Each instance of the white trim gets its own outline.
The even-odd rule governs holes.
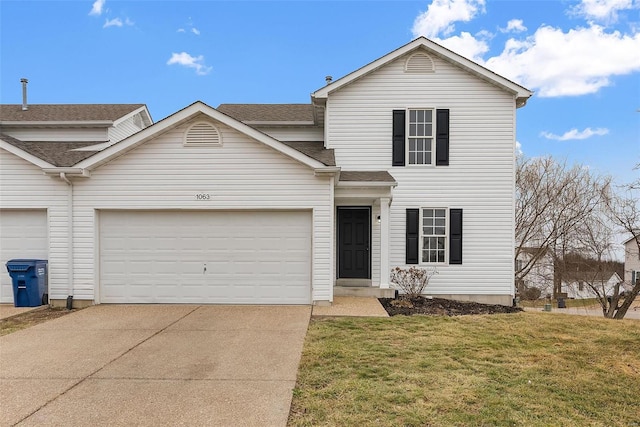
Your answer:
[[[13,154],[34,165],[41,168],[54,168],[55,166],[11,144],[0,138],[0,148],[5,150],[10,153]]]
[[[427,206],[420,206],[419,211],[419,265],[425,265],[440,266],[449,264],[449,258],[450,244],[449,240],[450,236],[450,208],[442,206],[435,207]],[[424,225],[423,211],[426,209],[435,210],[445,210],[445,235],[426,235],[430,237],[443,237],[445,242],[444,249],[444,262],[433,262],[423,261],[423,244],[425,235],[423,231]],[[434,223],[433,227],[435,227]]]
[[[363,67],[335,81],[312,93],[312,99],[325,99],[333,92],[337,91],[342,87],[370,73],[404,55],[419,48],[422,48],[451,63],[458,66],[499,87],[517,96],[516,103],[517,107],[524,106],[527,99],[533,95],[532,92],[520,85],[507,79],[472,61],[459,55],[452,51],[424,37],[419,37],[405,45],[385,55]]]
[[[437,129],[436,128],[437,109],[434,107],[408,107],[405,111],[405,165],[408,166],[428,167],[435,166],[435,142]],[[432,129],[431,136],[410,136],[410,125],[411,121],[410,117],[411,111],[431,111],[431,127]],[[410,139],[430,139],[430,152],[429,150],[431,161],[428,163],[410,163]]]
[[[390,208],[391,198],[380,198],[380,279],[379,277],[380,282],[379,287],[385,289],[390,288],[390,249],[389,245],[390,241]]]

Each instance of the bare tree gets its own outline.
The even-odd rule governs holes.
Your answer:
[[[573,240],[576,245],[576,253],[565,256],[559,265],[565,278],[573,279],[573,286],[578,282],[589,290],[588,294],[593,295],[601,306],[604,317],[614,318],[619,308],[619,303],[624,297],[622,282],[616,279],[618,267],[622,268],[622,263],[614,261],[614,225],[606,215],[606,203],[603,202],[599,209],[595,210],[583,223],[576,227]]]
[[[573,232],[600,206],[605,194],[603,190],[609,186],[609,178],[598,176],[580,165],[569,167],[564,162],[560,163],[550,157],[529,159],[521,157],[517,159],[516,172],[516,247],[515,252],[516,266],[515,277],[516,283],[523,281],[528,275],[548,259],[555,266],[572,247]],[[553,287],[554,296],[560,295],[562,282],[561,271],[556,272],[554,267]]]
[[[624,233],[631,236],[632,240],[636,245],[640,254],[640,177],[633,182],[625,185],[624,185],[615,192],[612,188],[608,188],[607,196],[605,200],[608,215],[620,232]],[[640,293],[640,280],[635,283],[626,283],[628,290],[623,296],[619,297],[612,309],[614,313],[610,317],[617,319],[623,319],[631,305],[635,299]],[[634,169],[640,170],[640,162]]]

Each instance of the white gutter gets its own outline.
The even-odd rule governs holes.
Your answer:
[[[68,249],[68,286],[67,309],[71,309],[72,305],[74,289],[73,255],[74,254],[73,247],[73,183],[70,181],[65,172],[60,172],[59,177],[68,184],[68,210],[67,217],[68,237],[68,241],[67,245]]]
[[[71,175],[79,177],[90,177],[91,173],[87,170],[83,168],[63,167],[58,167],[54,168],[42,168],[42,171],[47,175],[59,175],[61,179],[68,183],[67,178],[66,177]],[[62,178],[64,174],[65,178]]]

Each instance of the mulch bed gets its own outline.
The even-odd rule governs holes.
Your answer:
[[[439,298],[427,298],[423,297],[411,298],[400,296],[396,299],[390,298],[379,298],[380,302],[390,316],[401,315],[421,315],[444,316],[474,315],[487,314],[512,313],[524,311],[519,307],[515,307],[499,305],[484,304],[473,302],[465,302],[450,300]]]

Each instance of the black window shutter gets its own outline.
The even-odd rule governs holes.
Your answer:
[[[393,126],[392,133],[393,131],[392,150],[392,166],[404,166],[405,164],[405,110],[393,110]]]
[[[406,209],[406,264],[419,264],[419,209]]]
[[[436,166],[449,166],[449,109],[438,109],[436,112]]]
[[[450,243],[449,264],[462,264],[462,239],[463,217],[462,209],[450,209]]]

